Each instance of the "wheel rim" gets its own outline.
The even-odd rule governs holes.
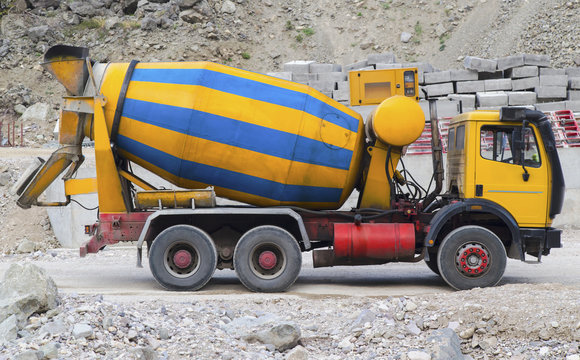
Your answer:
[[[282,249],[275,244],[271,243],[261,244],[253,248],[250,254],[250,268],[253,273],[260,278],[265,279],[271,279],[280,275],[284,270],[286,266],[286,258]]]
[[[173,276],[180,278],[185,278],[190,276],[197,272],[200,264],[199,255],[195,248],[188,243],[180,242],[181,243],[176,243],[166,249],[164,256],[164,265],[166,270]]]
[[[479,277],[486,273],[489,269],[491,261],[489,251],[482,243],[471,242],[462,245],[457,251],[456,256],[456,266],[458,271],[463,275],[469,277]]]

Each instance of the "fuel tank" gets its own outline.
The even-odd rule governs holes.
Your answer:
[[[97,87],[107,100],[104,110],[106,121],[118,154],[180,187],[190,189],[214,186],[216,195],[250,204],[261,206],[291,205],[314,209],[335,209],[340,207],[348,197],[359,178],[364,139],[363,121],[359,114],[307,86],[248,71],[208,62],[162,62],[158,63],[138,63],[131,72],[128,63],[94,64],[94,70]],[[117,124],[113,125],[116,111],[118,116]]]

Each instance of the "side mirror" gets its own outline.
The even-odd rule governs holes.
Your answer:
[[[516,148],[518,153],[520,157],[520,159],[524,173],[522,175],[523,180],[526,182],[529,180],[530,175],[525,167],[525,134],[526,126],[528,122],[529,121],[525,120],[522,123],[521,134],[519,143],[517,147]]]

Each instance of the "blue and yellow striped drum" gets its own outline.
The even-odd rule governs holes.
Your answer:
[[[307,86],[243,70],[207,62],[138,63],[131,75],[122,109],[116,144],[120,155],[159,175],[177,186],[190,189],[214,186],[217,195],[250,204],[261,206],[291,205],[314,209],[337,209],[347,199],[360,175],[360,167],[364,138],[363,121],[359,114]],[[100,90],[108,100],[105,110],[107,125],[111,129],[119,95],[129,64],[113,63],[100,66]]]

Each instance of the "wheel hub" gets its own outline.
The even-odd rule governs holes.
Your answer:
[[[173,261],[175,265],[176,266],[181,269],[184,269],[191,265],[192,261],[192,256],[190,252],[186,250],[180,250],[176,252],[175,253],[173,257]]]
[[[260,266],[264,269],[268,270],[272,269],[276,266],[277,262],[277,256],[271,251],[263,251],[259,256],[258,262]]]
[[[459,249],[457,256],[456,265],[459,271],[463,274],[469,276],[480,276],[489,268],[489,254],[486,248],[479,244],[471,243],[465,245]]]

